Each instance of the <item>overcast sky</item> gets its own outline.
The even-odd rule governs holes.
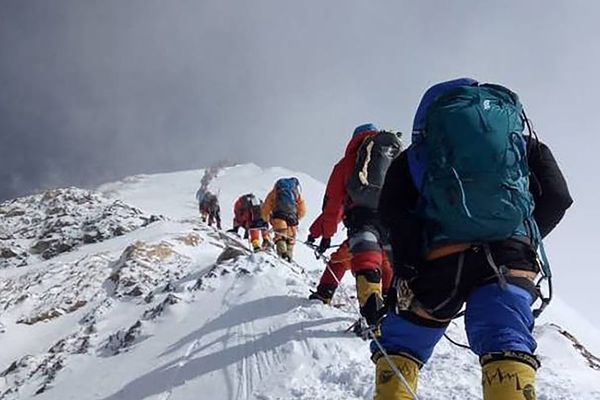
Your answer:
[[[591,1],[490,1],[254,0],[250,1],[200,0],[89,0],[1,0],[0,13],[0,200],[48,187],[70,185],[90,186],[131,174],[198,168],[219,160],[283,166],[307,172],[325,181],[355,125],[368,121],[410,132],[411,119],[422,92],[434,82],[462,76],[502,83],[519,93],[542,139],[552,147],[569,180],[577,204],[546,244],[554,266],[558,294],[583,310],[600,326],[597,292],[600,265],[593,250],[598,238],[600,147],[597,96],[600,91],[599,3]]]

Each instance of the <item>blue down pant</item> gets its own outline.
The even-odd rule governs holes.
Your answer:
[[[522,272],[536,272],[538,268],[534,252],[528,247],[512,243],[489,246],[485,249],[474,247],[457,254],[424,263],[420,268],[416,277],[408,285],[413,293],[412,303],[408,310],[388,314],[381,323],[381,335],[378,340],[389,354],[407,353],[424,363],[429,359],[437,342],[441,339],[452,317],[465,305],[465,326],[470,348],[479,356],[488,353],[515,351],[533,354],[537,345],[532,335],[534,318],[531,306],[536,298],[535,288],[531,280],[524,278]],[[498,273],[489,265],[490,254],[496,265],[500,265],[507,282],[499,284]],[[374,354],[379,350],[373,342],[371,347]],[[424,311],[417,314],[416,310]]]
[[[470,346],[473,352],[479,356],[486,353],[507,351],[511,350],[533,354],[536,348],[536,343],[532,335],[534,320],[530,306],[533,300],[532,295],[526,290],[516,285],[510,284],[504,289],[496,283],[490,283],[475,290],[466,302],[465,327]],[[441,324],[431,323],[408,312],[398,314],[392,313],[385,317],[381,324],[381,334],[379,341],[387,352],[391,354],[407,353],[424,363],[428,361],[436,344],[442,337],[448,324]],[[370,347],[374,353],[378,351],[378,347],[373,342]]]

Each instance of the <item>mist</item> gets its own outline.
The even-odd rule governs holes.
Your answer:
[[[593,250],[600,214],[595,204],[598,194],[599,145],[595,95],[600,91],[597,17],[600,5],[587,1],[377,1],[342,0],[310,1],[258,0],[251,1],[121,0],[88,1],[72,0],[5,0],[0,3],[0,201],[55,186],[91,186],[128,175],[200,168],[224,159],[233,163],[252,162],[264,166],[282,166],[309,173],[325,181],[356,125],[369,122],[410,133],[413,113],[425,88],[438,81],[463,76],[504,84],[519,94],[542,140],[551,146],[569,182],[576,204],[546,243],[555,271],[556,292],[599,325],[600,313],[593,298],[600,269]]]

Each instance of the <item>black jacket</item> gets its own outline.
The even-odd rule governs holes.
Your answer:
[[[422,259],[422,223],[414,213],[419,196],[409,171],[407,152],[405,150],[391,165],[387,172],[379,203],[379,211],[382,223],[389,232],[393,251],[394,263],[396,268],[404,266],[418,266]],[[543,237],[547,236],[557,225],[573,202],[563,175],[550,150],[546,145],[540,142],[532,143],[528,156],[528,163],[532,177],[530,181],[530,189],[535,201],[534,216]]]

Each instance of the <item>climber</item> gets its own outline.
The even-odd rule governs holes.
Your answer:
[[[275,247],[278,255],[288,261],[292,261],[296,235],[299,222],[304,216],[306,212],[305,202],[301,192],[300,184],[296,177],[278,179],[273,188],[267,196],[261,210],[263,220],[270,221],[273,228]]]
[[[478,356],[482,370],[483,400],[535,400],[535,373],[540,364],[535,355],[536,342],[533,336],[534,318],[531,306],[539,294],[534,281],[541,267],[537,253],[540,242],[558,223],[572,202],[565,180],[549,148],[538,140],[515,93],[499,85],[481,84],[472,79],[463,78],[434,85],[424,94],[414,119],[412,144],[389,168],[381,193],[379,208],[381,221],[390,232],[396,284],[388,296],[389,311],[379,324],[381,335],[371,346],[376,367],[375,400],[408,400],[416,390],[420,368],[427,362],[452,319],[466,303],[465,326],[471,350]],[[407,388],[391,366],[390,361],[402,372],[411,389]],[[379,343],[389,356],[380,352]],[[392,292],[400,295],[392,299]]]
[[[356,127],[346,149],[344,157],[336,164],[329,178],[323,202],[322,213],[312,225],[307,242],[312,244],[317,238],[322,237],[316,252],[323,254],[331,244],[331,239],[336,232],[339,222],[343,221],[348,230],[348,240],[333,255],[312,298],[318,298],[325,302],[329,301],[338,285],[333,285],[334,275],[340,280],[349,264],[356,278],[357,294],[361,312],[366,318],[383,307],[383,292],[390,286],[392,275],[389,259],[390,249],[385,231],[380,222],[377,210],[381,187],[388,167],[399,154],[402,148],[399,133],[380,129],[369,123]]]
[[[221,225],[220,208],[218,198],[216,195],[210,192],[205,192],[203,197],[199,204],[199,208],[202,222],[207,223],[211,227],[215,222],[218,229],[221,229]]]
[[[253,194],[249,193],[241,196],[236,200],[234,207],[234,213],[233,228],[228,231],[238,234],[240,228],[244,229],[244,239],[249,239],[254,251],[265,250],[271,247],[270,235],[267,222],[261,217],[261,209],[263,202]]]

